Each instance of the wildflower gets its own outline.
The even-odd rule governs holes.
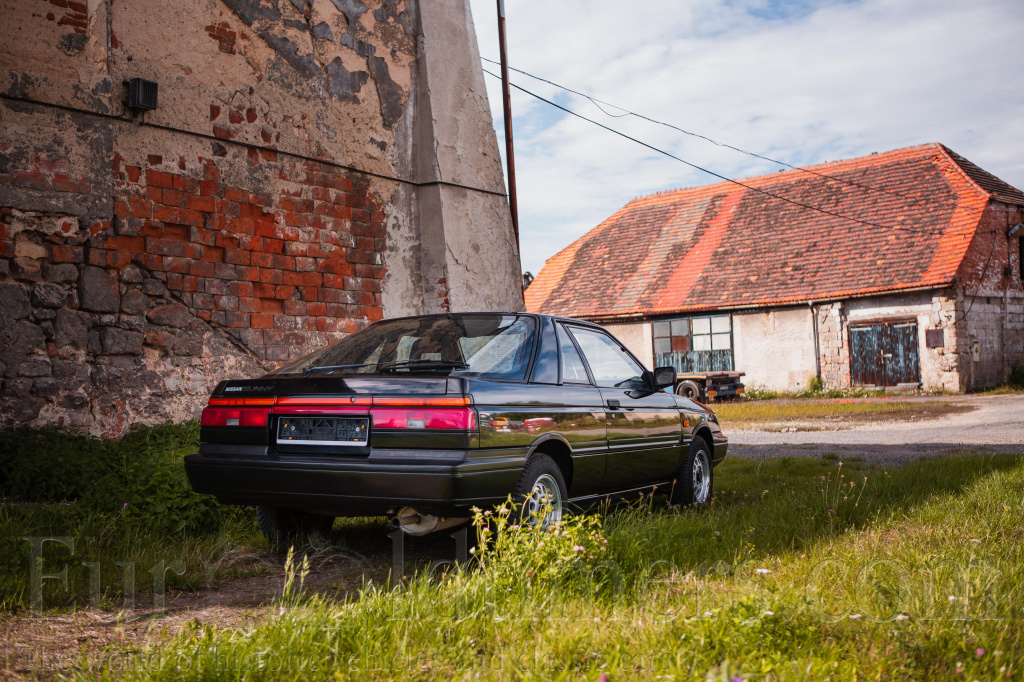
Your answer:
[[[957,598],[955,597],[956,596],[950,595],[948,599],[949,602],[955,602]]]
[[[732,678],[731,682],[743,682],[743,678],[742,677],[737,675]]]
[[[487,510],[485,511],[484,512],[484,516],[490,516],[492,512],[490,511],[492,510]]]
[[[775,615],[773,611],[765,611],[764,614],[766,616],[773,616]]]
[[[123,504],[123,508],[127,508],[128,507],[128,503],[126,502],[124,503]]]
[[[863,614],[851,614],[848,619],[854,620],[858,620],[862,618]]]
[[[520,529],[520,525],[518,524],[513,524],[508,527],[512,530],[518,530]]]
[[[706,617],[711,617],[713,614],[710,612],[705,612],[704,615]]]
[[[985,650],[982,648],[977,648],[975,652],[978,657],[983,657],[985,654]]]
[[[905,614],[900,614],[896,616],[896,620],[899,621],[905,621],[909,619],[909,618],[910,617]]]
[[[768,569],[763,568],[759,568],[754,571],[758,574],[763,575],[771,573],[772,572]]]
[[[585,547],[578,545],[573,546],[573,551],[578,552],[576,553],[581,553],[585,551]]]

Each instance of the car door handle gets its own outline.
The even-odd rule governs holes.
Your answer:
[[[620,409],[620,401],[615,399],[609,399],[607,402],[607,406],[611,409],[616,409],[614,410]]]

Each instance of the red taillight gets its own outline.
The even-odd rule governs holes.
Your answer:
[[[476,414],[473,408],[453,408],[449,409],[429,408],[392,408],[373,408],[370,412],[374,428],[397,429],[435,429],[476,430]]]
[[[450,397],[428,396],[421,397],[363,396],[329,397],[299,396],[295,397],[243,398],[210,398],[208,407],[202,411],[201,426],[251,426],[266,427],[269,413],[294,414],[370,414],[374,427],[390,429],[430,429],[477,430],[476,411],[471,406],[471,399],[467,396]]]
[[[271,408],[243,407],[208,407],[203,410],[201,418],[201,426],[235,426],[258,427],[266,428]]]

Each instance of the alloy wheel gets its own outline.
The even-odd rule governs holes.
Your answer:
[[[532,523],[540,522],[545,527],[551,523],[562,520],[562,501],[558,482],[549,474],[543,474],[538,477],[533,486],[530,494],[525,501],[525,513],[530,517]]]
[[[711,478],[711,471],[706,452],[702,449],[695,454],[693,465],[693,501],[697,504],[705,504],[710,496]]]

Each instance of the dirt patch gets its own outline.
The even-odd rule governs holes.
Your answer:
[[[278,615],[285,577],[285,555],[240,549],[227,553],[211,562],[210,579],[199,591],[167,591],[162,607],[149,596],[137,598],[134,608],[120,608],[122,603],[107,609],[82,608],[68,612],[0,614],[0,680],[52,679],[79,669],[86,655],[91,669],[108,660],[113,667],[145,664],[144,652],[149,646],[176,635],[187,625],[194,624],[225,628],[249,628]],[[341,521],[329,535],[296,551],[299,564],[304,553],[309,559],[309,571],[301,593],[341,602],[358,598],[359,592],[367,583],[383,585],[389,580],[394,546],[386,528],[376,520]],[[433,536],[403,539],[406,574],[429,566],[433,561],[454,559],[454,543],[447,532]]]

